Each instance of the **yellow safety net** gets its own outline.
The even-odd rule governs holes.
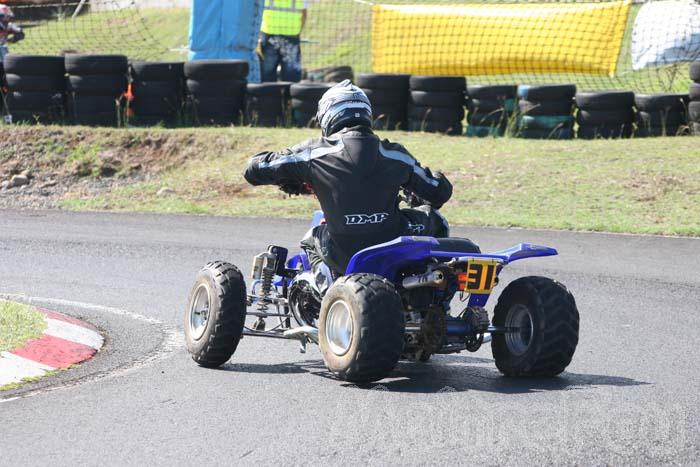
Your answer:
[[[579,73],[610,76],[615,75],[631,4],[630,0],[600,3],[477,4],[459,5],[375,5],[372,9],[372,67],[374,72],[392,72],[434,75],[496,75],[522,73]]]

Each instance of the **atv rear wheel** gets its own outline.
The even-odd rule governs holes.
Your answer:
[[[500,296],[495,309],[493,324],[498,327],[519,328],[519,331],[493,334],[491,346],[496,365],[505,376],[531,376],[548,377],[555,376],[562,372],[570,363],[578,342],[579,316],[573,295],[561,284],[545,277],[523,277],[509,284]]]
[[[401,300],[392,283],[382,277],[372,274],[354,274],[339,278],[328,290],[322,303],[319,321],[319,345],[327,368],[341,380],[356,382],[367,382],[379,380],[388,375],[397,364],[403,349],[405,324]]]
[[[200,270],[190,293],[188,304],[184,319],[185,336],[187,348],[195,362],[204,367],[215,368],[228,361],[236,349],[242,334],[246,313],[246,288],[242,274],[236,267],[226,262],[216,261],[208,264]]]

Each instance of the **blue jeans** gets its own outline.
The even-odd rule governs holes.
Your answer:
[[[9,52],[9,50],[7,46],[5,45],[0,45],[0,63],[2,62],[4,58]]]
[[[263,57],[261,59],[261,79],[264,82],[278,81],[277,71],[277,67],[281,65],[281,71],[278,79],[282,81],[298,82],[301,78],[301,59],[300,40],[298,36],[291,36],[269,35],[262,33],[261,37]]]

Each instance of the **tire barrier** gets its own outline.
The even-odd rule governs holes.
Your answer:
[[[576,95],[576,104],[579,110],[577,114],[577,121],[579,125],[577,134],[578,138],[587,139],[606,138],[627,138],[632,135],[635,117],[634,109],[635,101],[635,96],[633,92],[625,91],[610,91],[606,92],[581,92]]]
[[[637,125],[635,135],[639,137],[662,136],[675,136],[681,134],[686,131],[688,123],[686,110],[688,106],[689,96],[686,94],[658,94],[654,95],[635,95],[635,106],[637,109],[636,121]]]
[[[100,126],[120,126],[123,121],[123,96],[128,86],[128,60],[126,56],[120,55],[98,55],[66,54],[65,60],[67,103],[67,111],[68,119],[73,123],[81,125]]]
[[[700,136],[700,61],[691,63],[689,72],[691,80],[694,82],[690,84],[689,91],[688,118],[690,129],[692,134]]]
[[[462,77],[440,76],[428,76],[412,75],[409,79],[409,101],[407,110],[409,131],[416,131],[437,132],[452,135],[462,134],[462,121],[464,117],[464,109],[463,105],[466,86],[466,80]]]
[[[308,81],[331,83],[337,83],[347,79],[354,81],[354,75],[352,67],[348,66],[336,66],[332,67],[325,67],[306,71],[303,78]]]
[[[245,123],[252,126],[271,127],[289,126],[291,117],[289,110],[289,95],[291,83],[287,82],[267,82],[258,84],[248,83],[246,91],[245,104]]]
[[[534,139],[572,139],[574,135],[573,128],[574,120],[573,116],[574,100],[576,93],[576,86],[572,84],[538,86],[522,85],[518,87],[518,111],[516,135],[523,138]]]
[[[410,75],[404,74],[362,74],[358,76],[356,84],[366,93],[372,105],[373,115],[373,127],[382,130],[407,129],[407,110],[409,95],[409,81]]]
[[[63,57],[44,56],[8,55],[4,58],[4,79],[0,79],[7,91],[3,99],[7,107],[6,111],[11,117],[11,121],[17,123],[35,123],[50,124],[63,122],[65,110],[65,71]]]
[[[468,125],[466,135],[472,137],[503,136],[516,108],[517,86],[513,85],[467,85],[465,104],[468,111],[467,118]]]
[[[182,121],[184,100],[184,62],[155,62],[135,61],[130,64],[130,75],[132,100],[129,105],[133,118],[134,124],[148,126],[163,124],[167,126],[175,126]]]
[[[244,97],[247,83],[246,78],[248,74],[248,63],[243,60],[199,60],[186,62],[184,66],[189,113],[195,126],[213,125],[217,126],[239,124],[244,106]]]
[[[322,96],[332,85],[327,83],[309,82],[299,82],[291,85],[290,89],[292,116],[292,121],[295,126],[300,127],[317,128],[316,116],[318,103]]]

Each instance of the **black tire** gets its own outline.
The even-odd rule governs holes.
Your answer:
[[[688,113],[689,121],[693,122],[700,123],[700,101],[697,101],[689,103],[688,108]]]
[[[631,123],[634,119],[635,114],[632,108],[620,108],[622,109],[610,110],[584,110],[580,109],[577,114],[576,121],[581,125],[587,126],[612,125],[626,123]]]
[[[466,136],[471,137],[479,137],[477,138],[492,137],[503,136],[505,133],[505,128],[501,127],[484,126],[474,125],[468,125],[466,132]]]
[[[632,125],[628,123],[629,124],[598,126],[579,126],[577,132],[577,137],[581,139],[604,139],[627,138],[631,136],[633,131]]]
[[[456,122],[460,122],[464,117],[464,109],[460,107],[428,106],[413,105],[409,104],[407,110],[407,115],[409,119],[422,121],[423,120],[433,122],[442,122],[449,124]]]
[[[411,75],[409,81],[409,88],[413,91],[453,92],[464,92],[466,88],[466,80],[464,77],[444,76],[429,76]]]
[[[522,85],[518,86],[517,94],[519,98],[535,102],[546,101],[560,101],[573,99],[576,93],[576,86],[572,84],[564,84],[560,85],[546,85],[540,86]]]
[[[574,135],[572,128],[541,129],[526,128],[518,131],[517,136],[526,139],[540,139],[563,140],[573,139]]]
[[[518,120],[518,126],[520,129],[537,130],[543,130],[550,131],[557,129],[572,129],[574,120],[572,116],[532,116],[526,115],[524,116],[520,116]]]
[[[186,87],[188,94],[199,97],[209,97],[236,98],[240,99],[244,96],[247,82],[238,80],[200,80],[188,79],[186,82]]]
[[[227,362],[236,350],[241,338],[246,316],[246,288],[242,273],[233,265],[219,260],[208,264],[198,272],[194,285],[191,290],[184,321],[186,345],[194,361],[203,367],[214,368]],[[206,294],[208,298],[208,318],[203,325],[201,336],[197,327],[193,325],[197,318],[191,319],[193,302],[200,294]]]
[[[301,111],[307,113],[311,113],[316,114],[318,107],[318,102],[304,100],[293,98],[291,100],[291,109]]]
[[[691,83],[689,87],[689,99],[692,101],[700,101],[700,83]]]
[[[5,75],[5,82],[10,92],[15,91],[46,92],[65,92],[65,79],[63,74],[57,75],[20,75],[9,73]]]
[[[189,61],[184,64],[184,74],[186,78],[199,81],[220,80],[246,80],[249,72],[249,66],[247,61],[241,60],[198,60],[194,61]]]
[[[507,112],[509,113],[513,111],[514,103],[512,99],[489,99],[469,98],[466,103],[466,105],[470,112],[486,113],[495,112]]]
[[[12,116],[12,123],[35,124],[49,124],[56,123],[59,121],[52,117],[49,112],[43,111],[32,111],[16,110],[11,112],[7,112]]]
[[[467,122],[471,125],[475,126],[498,127],[504,127],[508,124],[509,115],[502,111],[493,111],[491,112],[470,112],[467,117]]]
[[[387,90],[391,91],[396,90],[404,93],[408,90],[410,75],[406,74],[373,74],[360,74],[357,78],[356,85],[361,88],[366,89],[364,88],[375,90]]]
[[[522,328],[526,321],[532,324],[532,332],[519,336],[511,334],[494,334],[491,342],[492,352],[497,367],[504,375],[514,377],[552,377],[561,373],[570,364],[578,344],[579,316],[574,297],[562,284],[548,278],[531,276],[518,279],[508,285],[500,296],[494,312],[493,325],[498,326],[516,326],[518,322]]]
[[[691,80],[697,83],[700,83],[700,61],[697,61],[690,63],[689,70],[689,75]]]
[[[502,101],[509,99],[513,99],[517,97],[517,85],[468,85],[466,89],[466,93],[471,99],[492,100]]]
[[[52,108],[61,107],[63,104],[63,96],[61,93],[47,92],[11,92],[6,95],[6,101],[7,107],[10,112],[19,111],[24,111],[47,112]]]
[[[322,96],[332,85],[327,83],[306,82],[304,83],[295,83],[290,86],[290,96],[302,100],[313,101],[317,104]]]
[[[120,96],[127,90],[128,82],[126,75],[120,74],[114,75],[87,75],[83,76],[77,75],[69,75],[66,82],[66,91],[76,93],[82,95],[94,95],[103,96],[108,95],[116,97]]]
[[[289,89],[292,83],[280,82],[267,82],[263,83],[248,83],[246,87],[246,93],[248,96],[263,97],[273,97],[277,98],[281,97],[288,98],[289,94]]]
[[[147,96],[135,96],[134,100],[130,103],[130,107],[135,111],[137,115],[161,116],[165,117],[174,115],[182,109],[182,101],[176,98],[168,98],[156,96],[155,97]]]
[[[184,80],[184,62],[159,62],[137,61],[132,61],[130,64],[131,77],[135,80],[142,81],[166,81],[171,82]]]
[[[696,122],[693,122],[690,127],[691,131],[691,134],[698,136],[700,136],[700,123]]]
[[[649,95],[637,94],[635,97],[635,107],[640,111],[650,112],[667,111],[667,112],[674,111],[680,112],[685,110],[689,100],[689,96],[686,94],[663,94]]]
[[[573,111],[574,103],[572,99],[566,99],[562,100],[536,101],[521,100],[517,103],[521,114],[536,116],[547,115],[545,116],[566,115],[571,115]]]
[[[316,112],[306,112],[302,110],[294,109],[293,108],[292,115],[294,125],[298,127],[313,128],[317,128],[318,126],[316,118]]]
[[[678,127],[687,123],[685,115],[679,111],[671,112],[658,111],[654,112],[638,112],[637,117],[637,122],[640,127]]]
[[[669,126],[665,127],[657,126],[659,127],[651,126],[641,126],[636,129],[635,136],[638,137],[648,137],[677,136],[686,134],[690,131],[687,126]]]
[[[180,82],[166,81],[134,81],[132,84],[132,90],[135,96],[162,97],[167,98],[180,97],[184,97],[184,90]]]
[[[394,113],[392,109],[386,109],[378,108],[373,110],[373,122],[372,126],[374,129],[385,130],[405,130],[407,127],[406,115]]]
[[[329,83],[338,83],[343,81],[347,79],[348,80],[353,81],[354,77],[353,71],[350,67],[346,67],[350,70],[340,70],[327,73],[323,76],[323,81]]]
[[[606,110],[630,108],[634,106],[635,102],[635,96],[633,92],[629,91],[609,91],[605,92],[583,92],[577,93],[575,98],[576,104],[580,109],[589,110]]]
[[[415,131],[435,133],[444,133],[450,135],[458,135],[462,134],[463,128],[461,122],[437,122],[408,119],[408,131]]]
[[[74,75],[107,75],[122,74],[126,75],[128,71],[128,60],[126,56],[120,55],[99,55],[67,54],[65,57],[65,67],[66,73]]]
[[[378,106],[401,106],[405,107],[408,100],[408,92],[402,89],[396,90],[386,90],[364,89],[363,90],[369,99],[373,107]]]
[[[462,106],[464,99],[464,93],[458,91],[452,92],[420,91],[410,90],[410,102],[415,105],[422,106],[458,107]]]
[[[68,96],[67,103],[68,114],[74,123],[86,125],[107,126],[116,126],[118,122],[118,116],[121,109],[119,105],[113,96],[77,96]]]
[[[6,74],[29,75],[49,75],[47,76],[62,75],[65,73],[64,58],[60,56],[21,55],[9,54],[4,59],[4,69]]]
[[[341,277],[328,289],[322,303],[319,321],[319,345],[326,367],[341,380],[355,382],[369,382],[379,380],[387,376],[396,366],[403,350],[405,322],[402,302],[392,283],[380,276],[363,273]],[[347,348],[334,344],[339,339],[333,339],[332,322],[338,308],[343,306],[350,318],[353,330]]]

